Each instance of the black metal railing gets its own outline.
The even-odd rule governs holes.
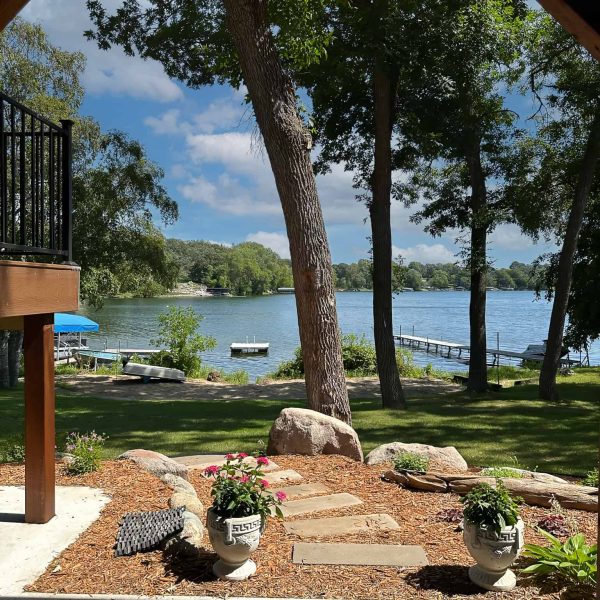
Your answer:
[[[62,120],[60,127],[0,92],[0,257],[11,254],[60,256],[68,261],[72,260],[72,121]]]

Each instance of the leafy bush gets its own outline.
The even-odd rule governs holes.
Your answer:
[[[553,577],[560,581],[576,585],[583,592],[586,588],[591,589],[596,586],[597,572],[597,545],[587,545],[583,533],[572,536],[563,543],[556,537],[542,529],[538,529],[539,533],[549,540],[551,546],[543,546],[535,544],[526,544],[522,556],[535,560],[532,564],[523,569],[522,573],[544,578]]]
[[[582,484],[588,486],[598,487],[599,483],[599,472],[597,467],[587,473],[585,477],[582,481]]]
[[[360,337],[352,334],[342,336],[342,357],[345,371],[348,376],[369,376],[377,374],[377,362],[375,348],[373,344],[366,339],[364,335]]]
[[[523,479],[523,473],[511,467],[497,466],[492,467],[487,467],[481,470],[481,474],[487,476],[498,478],[512,478]]]
[[[14,437],[6,440],[0,445],[0,463],[8,463],[12,462],[23,463],[25,460],[25,446],[21,437]]]
[[[403,470],[409,470],[413,471],[426,472],[429,466],[429,457],[409,452],[399,452],[393,459],[394,469],[398,471]]]
[[[103,447],[107,437],[93,431],[89,433],[81,434],[75,432],[69,433],[66,439],[65,451],[72,456],[67,462],[67,471],[71,474],[78,475],[93,472],[99,470]]]
[[[557,537],[566,537],[571,533],[567,522],[564,516],[560,514],[551,514],[540,519],[537,524],[538,528],[539,528]]]
[[[155,347],[164,347],[163,351],[158,354],[156,358],[162,366],[179,369],[190,376],[199,369],[201,362],[198,353],[211,349],[216,346],[216,341],[213,337],[200,335],[197,331],[203,317],[197,314],[191,306],[185,308],[170,306],[166,312],[159,315],[159,338],[150,341]]]
[[[492,531],[499,534],[504,527],[516,524],[518,519],[518,499],[511,496],[500,480],[496,480],[496,488],[484,483],[477,485],[465,496],[461,500],[464,506],[464,519],[468,522],[483,530]]]

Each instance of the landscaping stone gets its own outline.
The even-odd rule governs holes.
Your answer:
[[[192,484],[188,481],[179,476],[168,473],[162,476],[161,475],[161,480],[165,483],[175,491],[196,495],[196,491]]]
[[[197,469],[202,470],[209,466],[214,465],[219,466],[224,465],[227,459],[224,454],[218,454],[214,455],[208,454],[201,454],[195,455],[175,457],[172,459],[179,464],[191,469]],[[274,462],[270,460],[269,465],[262,467],[263,472],[273,471],[279,469],[279,466]],[[256,459],[251,456],[247,456],[243,462],[254,467],[257,465]]]
[[[164,550],[167,554],[193,558],[197,557],[203,549],[203,540],[205,528],[200,518],[196,515],[186,510],[183,515],[184,519],[184,526],[181,532],[178,533],[166,540],[163,545]]]
[[[125,452],[117,458],[121,459],[125,459],[133,461],[142,469],[158,477],[168,474],[172,474],[187,479],[188,473],[188,468],[183,465],[179,464],[172,459],[163,454],[157,452],[141,449],[136,449]]]
[[[169,499],[168,504],[170,508],[178,508],[183,506],[188,511],[196,515],[201,521],[205,516],[204,506],[195,493],[193,494],[180,491],[175,491]]]
[[[270,489],[272,493],[283,492],[286,496],[288,500],[292,500],[305,497],[314,496],[320,494],[328,494],[331,490],[321,483],[309,483],[307,484],[301,484],[282,487],[274,489]]]
[[[468,470],[468,466],[465,460],[453,446],[443,447],[438,447],[424,444],[414,443],[391,442],[393,443],[384,444],[376,448],[368,454],[365,460],[367,465],[375,465],[392,461],[395,455],[401,452],[410,452],[428,457],[430,461],[430,468],[446,469],[458,472],[463,472]]]
[[[382,566],[411,567],[429,565],[428,559],[422,546],[411,545],[363,544],[337,543],[311,543],[301,542],[293,545],[293,564],[339,565]]]
[[[288,469],[290,470],[285,470],[268,473],[265,474],[264,479],[268,481],[270,485],[275,485],[279,484],[283,482],[289,482],[300,481],[304,478],[299,473],[294,470]]]
[[[551,474],[521,469],[510,467],[512,469],[522,474],[523,478],[528,478],[540,481],[549,483],[564,484],[570,484],[567,480]]]
[[[284,517],[293,516],[302,514],[334,509],[362,504],[362,500],[348,493],[334,494],[284,502],[280,507]]]
[[[287,533],[298,536],[302,539],[318,537],[331,537],[341,535],[347,535],[371,531],[384,531],[399,530],[401,526],[388,514],[377,513],[362,515],[322,518],[318,519],[308,519],[284,522],[284,527]]]
[[[404,472],[397,472],[392,470],[384,473],[383,478],[387,480],[396,482],[406,487],[431,492],[440,492],[444,493],[448,491],[448,485],[443,479],[431,474],[418,475]]]
[[[267,449],[267,454],[293,454],[306,455],[335,454],[347,456],[358,461],[363,461],[363,454],[358,435],[351,426],[338,419],[312,410],[299,408],[287,408],[282,410],[271,429]]]

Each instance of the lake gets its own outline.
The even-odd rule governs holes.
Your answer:
[[[201,327],[202,333],[215,336],[218,347],[202,356],[206,363],[227,371],[243,369],[248,371],[252,380],[273,371],[280,362],[291,358],[299,340],[294,296],[283,294],[257,297],[192,297],[109,300],[99,312],[85,307],[81,313],[100,323],[100,333],[88,335],[90,346],[95,349],[111,347],[148,347],[151,339],[157,335],[157,316],[170,305],[191,306],[204,317]],[[468,310],[470,293],[458,291],[403,292],[394,297],[394,331],[419,336],[469,344]],[[522,351],[530,344],[540,343],[546,338],[551,306],[545,300],[536,301],[532,291],[489,291],[487,309],[488,344],[496,348],[496,333],[500,332],[500,349]],[[337,297],[338,315],[342,333],[354,333],[373,339],[372,296],[371,292],[338,292]],[[228,346],[235,341],[253,341],[256,335],[256,341],[270,341],[270,353],[266,356],[231,357]],[[439,368],[452,371],[466,370],[465,363],[415,351],[415,363],[422,365],[430,363]],[[600,364],[600,347],[596,347],[590,355],[591,364]]]

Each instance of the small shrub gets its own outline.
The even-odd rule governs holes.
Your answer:
[[[463,510],[458,508],[451,508],[449,509],[444,509],[440,511],[436,514],[436,519],[440,521],[452,523],[458,523],[463,520]]]
[[[18,437],[6,440],[0,447],[0,463],[12,463],[10,462],[23,463],[25,460],[25,447],[22,439]]]
[[[483,530],[492,531],[499,534],[504,527],[516,524],[518,519],[518,499],[511,496],[500,480],[497,480],[496,488],[484,483],[477,485],[465,496],[461,500],[464,506],[464,519],[468,522]]]
[[[587,545],[583,534],[576,534],[567,539],[564,543],[553,535],[538,528],[539,533],[549,540],[550,546],[543,546],[535,544],[526,544],[523,553],[523,557],[533,559],[533,563],[525,568],[520,572],[537,577],[543,577],[545,582],[550,576],[562,583],[574,584],[582,594],[593,589],[596,585],[597,573],[597,545]]]
[[[481,470],[481,474],[487,476],[498,478],[512,478],[523,479],[523,474],[519,471],[511,467],[497,466],[492,467],[488,467]]]
[[[570,533],[570,531],[566,520],[564,516],[560,514],[551,514],[540,519],[537,524],[538,528],[539,528],[557,537],[567,537]]]
[[[80,371],[76,364],[56,364],[55,367],[55,375],[77,375]]]
[[[598,487],[599,483],[599,472],[597,467],[587,473],[585,477],[582,481],[582,484],[588,486]]]
[[[400,376],[410,378],[418,378],[423,376],[424,370],[414,364],[414,356],[409,350],[400,347],[396,349],[396,360]]]
[[[393,459],[394,469],[398,471],[404,470],[408,470],[422,472],[426,472],[429,466],[429,458],[425,456],[409,452],[400,452]]]
[[[67,471],[71,474],[78,475],[93,472],[99,470],[104,443],[108,438],[93,431],[89,433],[81,434],[74,432],[69,434],[66,439],[65,451],[73,457],[67,463]]]

